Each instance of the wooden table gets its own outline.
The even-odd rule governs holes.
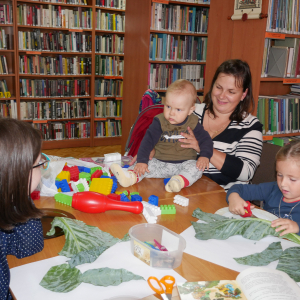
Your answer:
[[[176,215],[164,215],[158,216],[158,224],[166,227],[179,234],[190,226],[192,221],[197,221],[197,219],[192,217],[193,211],[198,207],[207,212],[213,213],[220,208],[227,206],[225,199],[226,195],[225,190],[208,178],[204,176],[192,186],[184,189],[178,194],[189,197],[189,207],[176,206]],[[55,202],[54,197],[41,197],[41,199],[34,202],[38,208],[54,208],[66,211],[72,213],[78,219],[92,226],[96,226],[100,229],[111,234],[116,237],[121,238],[128,232],[131,227],[140,223],[147,223],[142,214],[138,215],[121,211],[108,211],[104,213],[96,214],[88,214],[75,210],[71,207]],[[184,253],[182,264],[174,270],[189,281],[195,281],[225,279],[234,280],[238,274],[238,272],[231,270]],[[159,196],[159,204],[173,204],[173,199],[176,193],[167,193],[164,188],[163,179],[144,179],[143,181],[127,189],[132,192],[138,191],[146,202],[149,196],[153,194]],[[52,257],[57,256],[63,247],[65,242],[64,235],[56,238],[45,240],[44,249],[40,252],[32,256],[21,259],[12,256],[8,256],[8,262],[10,268]],[[178,289],[174,289],[173,296],[174,300],[179,299],[176,295]],[[150,300],[158,298],[150,296],[144,299]],[[119,192],[125,190],[124,188],[118,188]]]

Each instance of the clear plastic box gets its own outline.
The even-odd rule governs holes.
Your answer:
[[[184,238],[174,232],[163,226],[156,224],[150,224],[146,223],[142,224],[136,225],[130,228],[129,233],[131,240],[131,250],[132,254],[150,266],[155,268],[166,269],[172,269],[176,268],[181,264],[183,252],[186,247],[186,242]],[[161,244],[167,248],[172,249],[172,251],[162,251],[154,249],[143,242],[148,241],[154,241],[154,239]]]

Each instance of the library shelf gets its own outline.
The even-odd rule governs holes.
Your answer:
[[[27,50],[18,50],[19,53],[24,53],[28,55],[38,55],[49,54],[47,55],[53,54],[70,55],[86,55],[90,55],[93,53],[91,52],[74,52],[56,51],[57,52],[53,51],[37,51],[31,50],[33,51]]]
[[[22,119],[22,121],[32,123],[41,123],[56,122],[73,121],[77,121],[90,120],[90,117],[79,117],[81,118],[76,118],[60,119],[41,119],[43,120],[35,119]]]
[[[100,6],[95,6],[97,10],[98,9],[108,11],[124,12],[126,11],[122,9],[112,8]]]
[[[0,74],[0,77],[12,77],[16,75],[12,73],[10,74]]]
[[[272,140],[274,136],[275,137],[282,137],[295,136],[300,135],[300,134],[298,131],[297,133],[293,133],[277,134],[267,135],[263,135],[263,139],[264,141],[267,140]]]
[[[195,33],[183,32],[179,32],[164,30],[156,30],[150,29],[150,33],[158,33],[174,35],[187,36],[185,35],[193,36],[202,37],[200,36],[206,37],[209,35],[206,33]]]
[[[169,1],[169,4],[175,4],[180,5],[191,6],[204,7],[208,7],[209,9],[210,5],[211,4],[204,4],[194,3],[179,1]]]
[[[206,62],[190,61],[172,61],[168,60],[164,61],[153,60],[149,60],[149,63],[158,63],[162,64],[160,63],[169,64],[184,64],[201,65],[205,65],[206,63]]]
[[[287,78],[271,77],[261,77],[261,81],[269,81],[278,82],[282,82],[286,79],[294,79],[292,78]]]
[[[115,76],[111,75],[113,76],[107,75],[95,75],[96,79],[97,78],[112,79],[123,80],[123,77],[121,76]]]
[[[91,74],[73,75],[72,74],[68,75],[62,75],[58,74],[56,75],[38,74],[25,74],[21,73],[20,72],[19,77],[23,77],[40,78],[42,75],[44,79],[45,78],[69,78],[71,79],[73,77],[79,78],[83,77],[84,78],[93,76]]]
[[[90,138],[79,138],[81,139],[76,138],[76,139],[55,140],[47,141],[49,140],[44,140],[42,145],[42,149],[46,150],[58,148],[64,148],[83,147],[87,147],[92,146],[92,139]]]
[[[122,117],[105,117],[101,118],[94,118],[94,121],[105,121],[109,119],[120,120],[122,120]]]
[[[13,24],[0,24],[0,27],[12,27],[15,25]]]
[[[98,33],[107,33],[118,34],[125,35],[125,32],[119,31],[109,30],[105,30],[95,29],[95,32]]]
[[[12,53],[16,51],[14,50],[0,49],[1,54],[2,52],[7,53],[13,52]],[[0,25],[0,27],[1,27],[1,26]]]
[[[7,98],[0,98],[0,101],[9,100],[16,100],[16,97],[11,97]]]
[[[48,97],[20,97],[20,100],[50,100],[54,99],[52,100],[67,100],[79,98],[80,99],[89,99],[92,97],[90,96],[78,96],[62,97],[54,97],[56,96],[52,97],[50,96]]]
[[[124,57],[124,54],[120,54],[110,53],[105,53],[95,52],[95,55],[112,56],[115,56]]]
[[[48,2],[38,1],[22,0],[17,0],[18,3],[22,3],[39,4],[46,5],[50,4],[51,5],[58,6],[75,7],[92,8],[94,7],[91,5],[85,5],[75,4],[59,3]]]
[[[122,97],[114,96],[109,96],[105,97],[94,97],[94,100],[99,100],[97,101],[102,100],[112,99],[119,100],[123,100],[123,98]]]
[[[40,26],[22,25],[17,25],[18,28],[27,28],[34,29],[51,30],[66,31],[75,32],[92,31],[94,30],[90,28],[73,28],[55,27],[48,27]]]

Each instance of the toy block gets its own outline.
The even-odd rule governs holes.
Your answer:
[[[71,192],[73,191],[73,189],[71,183],[68,184]]]
[[[69,171],[71,169],[66,163],[63,168],[63,171]]]
[[[74,192],[79,192],[77,186],[75,182],[71,182],[71,186]]]
[[[79,174],[79,179],[84,178],[88,181],[91,181],[91,174],[90,173],[82,172],[80,173]]]
[[[77,166],[74,166],[69,168],[70,176],[70,180],[74,181],[78,181],[79,179],[79,170]]]
[[[87,182],[85,178],[82,178],[75,182],[71,182],[71,186],[74,192],[76,192],[83,191],[81,190],[79,190],[78,185],[81,184],[82,184],[84,189],[83,190],[84,191],[89,191],[89,187]],[[82,189],[82,186],[80,186],[80,189]]]
[[[153,212],[155,216],[161,215],[161,211],[160,207],[147,203],[149,202],[142,201],[143,206],[148,208],[151,209],[152,213]]]
[[[105,195],[107,195],[111,193],[112,188],[113,184],[113,180],[109,178],[93,178],[89,190],[92,191]]]
[[[58,192],[61,193],[61,188],[60,189],[59,187]]]
[[[124,194],[123,193],[120,195],[121,197],[120,201],[126,202],[130,202],[129,198]]]
[[[116,190],[118,186],[117,181],[116,183],[113,179],[113,185],[112,186],[111,193],[114,193]]]
[[[97,170],[102,171],[102,167],[98,166],[100,167],[94,167],[90,169],[90,173],[92,174],[97,171]]]
[[[92,172],[91,179],[96,178],[100,178],[101,177],[103,173],[102,170],[96,170],[93,174]]]
[[[160,206],[161,210],[161,214],[176,214],[176,209],[174,205],[162,205]]]
[[[152,209],[147,208],[149,207],[144,207],[142,214],[143,214],[145,218],[148,223],[153,224],[157,222],[157,216],[155,216],[151,210]]]
[[[121,196],[117,194],[112,193],[108,195],[107,196],[107,197],[113,200],[120,201],[121,197]]]
[[[78,166],[79,173],[80,172],[84,172],[85,167],[81,166]]]
[[[84,190],[84,185],[82,183],[78,183],[80,184],[77,184],[77,188],[79,192],[83,192]]]
[[[149,201],[148,200],[149,204],[150,204],[158,206],[158,198],[159,200],[158,196],[152,195],[148,197]]]
[[[62,171],[55,177],[60,180],[66,179],[68,183],[69,181],[70,183],[70,172],[68,171]]]
[[[139,192],[130,192],[130,195],[139,195]]]
[[[54,197],[55,201],[66,205],[72,206],[72,196],[70,196],[60,193],[56,193]]]
[[[129,165],[125,165],[121,168],[129,168],[131,166]]]
[[[138,195],[134,194],[136,195],[132,195],[131,193],[131,200],[132,202],[137,201],[142,202],[142,197]]]
[[[123,191],[122,193],[127,196],[130,195],[130,192],[127,190]]]
[[[58,190],[60,187],[60,181],[59,180],[55,180],[55,184]]]
[[[189,199],[185,197],[178,195],[177,194],[174,198],[174,201],[172,201],[176,204],[183,206],[188,206],[189,204]]]
[[[31,199],[34,200],[39,200],[40,198],[40,191],[33,191],[31,194]]]
[[[108,173],[107,172],[103,172],[104,177],[105,176],[108,176]]]
[[[117,191],[114,193],[120,195],[124,192],[119,191]]]
[[[120,161],[121,161],[121,154],[119,153],[110,153],[108,154],[104,154],[104,162]]]
[[[62,192],[70,192],[70,189],[68,183],[66,179],[64,179],[60,181],[59,184]]]
[[[92,172],[91,171],[91,169],[86,167],[85,166],[83,172],[88,173]]]
[[[166,178],[165,180],[164,178],[164,185],[165,185],[169,182],[170,178]]]

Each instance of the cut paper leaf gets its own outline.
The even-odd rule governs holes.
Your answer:
[[[65,244],[62,250],[59,254],[70,258],[74,255],[82,251],[90,250],[98,246],[109,247],[121,241],[120,239],[114,237],[108,233],[102,231],[96,227],[87,225],[83,222],[78,220],[61,217],[55,217],[52,222],[52,226],[50,230],[46,235],[53,235],[55,231],[55,227],[60,227],[64,232],[66,240]]]
[[[85,272],[80,276],[80,280],[83,282],[92,284],[98,286],[116,286],[122,283],[123,282],[125,282],[133,280],[144,280],[144,278],[140,276],[128,271],[124,269],[123,269],[98,268],[100,269],[95,269],[89,270]]]
[[[43,287],[54,292],[66,293],[71,291],[81,284],[81,281],[79,280],[81,273],[77,268],[72,268],[67,264],[63,264],[61,265],[55,266],[50,268],[50,269],[43,278],[40,284]]]
[[[281,244],[281,242],[272,242],[266,249],[259,253],[257,253],[243,257],[237,258],[233,258],[240,264],[252,266],[265,266],[269,264],[274,261],[279,259],[283,252]]]
[[[300,282],[300,247],[292,247],[283,251],[283,253],[279,259],[279,261],[276,269],[282,271],[286,273],[293,279],[297,282]]]
[[[203,212],[200,208],[196,208],[198,209],[195,209],[192,215],[193,217],[198,218],[198,219],[208,223],[216,221],[228,219],[226,220],[230,219],[229,218],[216,214],[209,213]]]
[[[82,251],[77,254],[73,256],[72,256],[71,260],[67,261],[71,268],[73,268],[78,265],[80,265],[86,263],[91,263],[95,261],[103,252],[109,248],[110,247],[104,247],[100,246],[86,251]]]
[[[123,242],[131,241],[130,240],[130,236],[128,233],[124,235],[124,237],[120,240]]]
[[[236,235],[240,235],[247,239],[254,240],[259,240],[267,236],[273,236],[287,239],[300,245],[300,236],[292,233],[287,234],[283,236],[279,236],[280,232],[276,232],[275,228],[271,227],[271,221],[255,218],[230,219],[225,217],[222,219],[218,220],[211,216],[212,214],[205,213],[198,208],[194,211],[193,216],[197,216],[199,219],[209,223],[201,223],[191,222],[193,226],[196,233],[195,237],[200,240],[204,240],[213,239],[223,240],[227,239],[232,236]]]

